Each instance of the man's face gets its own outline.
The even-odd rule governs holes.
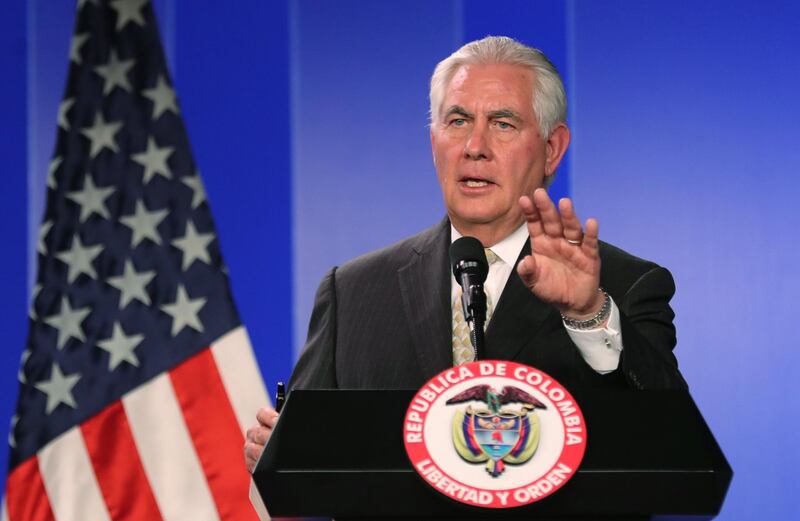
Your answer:
[[[534,82],[534,73],[519,66],[507,65],[465,65],[455,73],[446,89],[436,122],[431,127],[431,139],[434,162],[448,212],[452,222],[461,233],[472,234],[478,229],[489,230],[501,239],[521,224],[523,217],[518,202],[520,196],[532,194],[555,169],[555,165],[546,165],[549,146],[540,134],[537,119],[532,106]]]

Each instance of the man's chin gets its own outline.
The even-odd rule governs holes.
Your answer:
[[[466,227],[481,226],[490,226],[498,220],[498,216],[494,215],[480,214],[476,213],[466,214],[461,213],[456,215],[451,213],[451,221],[455,224],[460,224]]]
[[[450,220],[459,231],[463,229],[467,230],[474,229],[495,229],[506,228],[510,226],[515,229],[523,219],[521,214],[512,216],[508,213],[488,212],[490,211],[481,212],[472,210],[471,212],[463,212],[459,213],[449,212]]]

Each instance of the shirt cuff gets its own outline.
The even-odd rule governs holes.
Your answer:
[[[568,334],[587,364],[600,374],[607,374],[617,369],[621,353],[623,348],[619,312],[615,302],[611,298],[611,310],[606,327],[588,330],[577,330],[564,324]]]

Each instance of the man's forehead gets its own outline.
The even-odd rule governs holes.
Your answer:
[[[504,64],[467,64],[460,67],[453,75],[445,90],[440,110],[442,115],[464,111],[471,114],[477,112],[484,115],[501,111],[512,112],[518,116],[532,110],[531,97],[533,93],[534,76],[532,71],[521,66]]]
[[[522,116],[518,111],[508,107],[502,107],[498,108],[489,108],[480,113],[491,118],[508,118],[520,120],[524,118]],[[470,117],[475,117],[475,114],[461,105],[452,105],[444,109],[444,116],[459,115]]]

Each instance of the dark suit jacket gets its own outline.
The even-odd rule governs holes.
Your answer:
[[[358,258],[327,272],[318,290],[305,348],[292,376],[290,388],[390,389],[395,388],[418,388],[434,375],[452,365],[451,336],[451,274],[449,265],[450,223],[445,221],[406,240]],[[557,310],[539,300],[525,287],[514,270],[498,302],[486,333],[487,358],[511,360],[534,366],[554,377],[568,388],[592,386],[650,389],[686,387],[672,350],[676,342],[673,312],[668,303],[675,289],[670,272],[652,263],[632,256],[606,243],[601,243],[601,285],[613,298],[620,310],[623,348],[619,369],[607,375],[597,374],[584,360],[568,335]],[[530,253],[527,245],[522,254]]]

